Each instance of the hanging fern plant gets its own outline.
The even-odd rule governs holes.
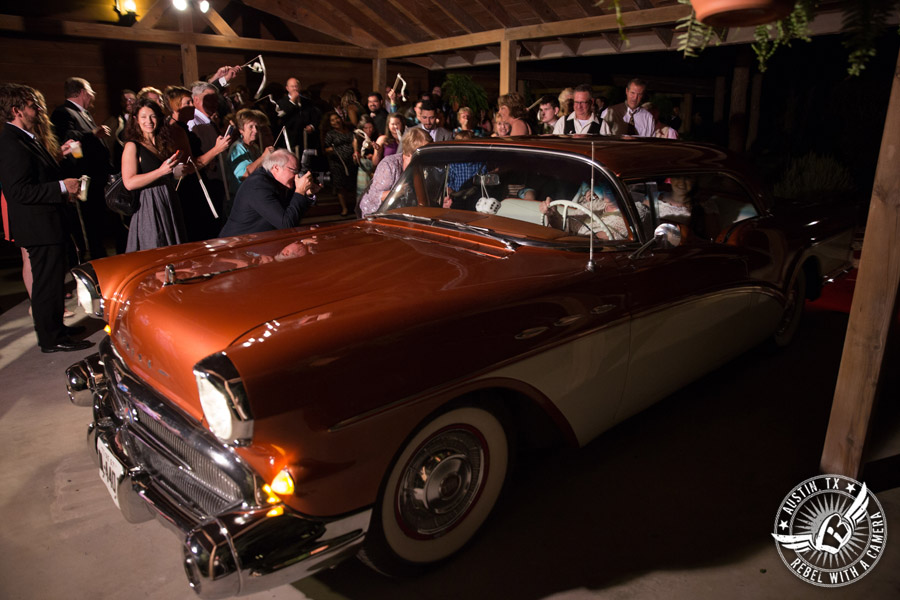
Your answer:
[[[468,106],[477,114],[482,110],[488,110],[489,106],[485,89],[474,81],[470,76],[462,74],[447,74],[445,79],[441,87],[443,95],[446,101],[458,107]]]
[[[848,63],[848,73],[853,76],[858,76],[865,68],[870,59],[875,56],[877,39],[885,31],[885,23],[898,8],[898,0],[854,0],[845,8],[843,24],[843,29],[846,33],[846,39],[841,43],[849,50]]]
[[[685,58],[696,57],[715,39],[716,46],[724,36],[724,31],[704,24],[697,20],[693,7],[690,13],[678,20],[675,30],[678,34],[677,39],[677,48]],[[690,0],[677,0],[681,4],[691,5]]]
[[[809,24],[814,17],[814,12],[818,5],[818,0],[799,0],[795,5],[791,13],[784,19],[768,24],[758,25],[755,30],[755,40],[752,47],[757,56],[760,73],[766,71],[768,61],[778,48],[785,46],[789,47],[794,40],[800,40],[810,42]]]

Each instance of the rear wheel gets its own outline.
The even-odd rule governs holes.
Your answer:
[[[777,329],[772,338],[772,344],[777,348],[785,347],[790,343],[798,330],[804,308],[806,292],[805,272],[801,269],[797,274],[786,299],[784,310]]]
[[[360,558],[370,566],[385,574],[401,576],[411,574],[423,566],[443,560],[462,548],[474,535],[489,515],[499,496],[507,476],[511,443],[501,419],[493,412],[484,408],[464,406],[440,414],[420,427],[405,444],[383,482],[373,514],[372,521]]]

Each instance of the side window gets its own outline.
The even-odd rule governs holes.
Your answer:
[[[648,235],[661,223],[674,223],[681,227],[685,241],[696,240],[724,241],[728,234],[737,223],[759,215],[751,198],[737,181],[727,175],[718,173],[664,175],[628,182],[628,188],[635,202],[643,204],[650,210],[645,231]]]

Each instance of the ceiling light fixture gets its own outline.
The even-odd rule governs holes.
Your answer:
[[[208,0],[201,0],[198,5],[201,12],[203,13],[207,13],[210,7]]]
[[[182,11],[186,10],[188,6],[187,0],[172,0],[172,3],[175,9]]]

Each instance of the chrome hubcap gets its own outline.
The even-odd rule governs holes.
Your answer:
[[[398,520],[407,533],[417,536],[437,536],[452,528],[468,511],[478,496],[487,467],[483,440],[476,432],[466,429],[451,429],[440,432],[419,448],[409,461],[399,483],[396,504]]]

